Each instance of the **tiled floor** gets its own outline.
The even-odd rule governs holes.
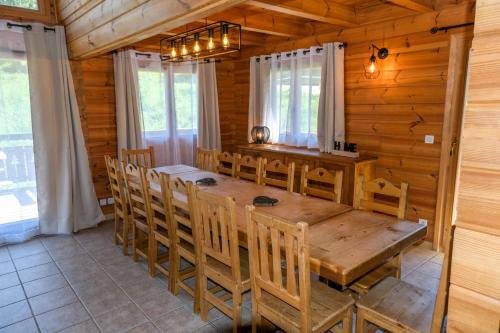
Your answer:
[[[0,333],[13,332],[114,332],[225,332],[231,330],[231,320],[216,310],[210,310],[209,322],[205,322],[192,312],[192,298],[183,292],[177,297],[168,292],[166,280],[162,277],[150,278],[144,263],[134,263],[131,258],[123,256],[120,249],[112,241],[113,223],[105,222],[97,228],[84,231],[72,236],[38,238],[22,244],[0,247]],[[436,292],[438,285],[442,256],[431,251],[428,242],[412,248],[403,256],[403,279],[409,282]],[[245,325],[250,324],[250,303],[246,302],[242,319]]]

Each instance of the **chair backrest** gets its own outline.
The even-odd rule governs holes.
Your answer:
[[[141,167],[137,166],[133,164],[129,164],[124,167],[124,173],[127,190],[128,198],[132,216],[133,219],[143,219],[148,222],[151,220],[147,217],[149,216],[147,208],[147,198],[145,184],[145,169]]]
[[[261,182],[262,168],[262,158],[260,157],[255,158],[255,157],[248,155],[242,156],[239,154],[235,154],[235,162],[236,166],[235,171],[235,176],[239,179],[243,179],[247,180],[254,181],[258,184],[262,183]]]
[[[246,206],[246,215],[247,231],[252,291],[254,299],[259,307],[263,291],[268,293],[295,308],[300,312],[301,320],[300,332],[311,332],[311,295],[310,272],[309,241],[308,227],[307,223],[300,222],[295,224],[256,211],[254,206]]]
[[[301,178],[301,187],[300,192],[304,195],[311,195],[317,197],[334,201],[340,203],[342,190],[343,172],[337,169],[333,174],[321,167],[310,171],[308,165],[304,165],[302,169]]]
[[[353,205],[355,209],[360,209],[369,211],[373,211],[395,216],[400,219],[406,219],[406,214],[407,200],[408,184],[403,182],[399,188],[394,185],[387,180],[380,178],[368,181],[365,180],[363,175],[359,175],[357,185],[355,192]],[[397,202],[393,203],[388,200],[384,201],[380,196],[392,198],[395,198]]]
[[[179,178],[169,179],[168,174],[162,174],[163,182],[168,185],[167,196],[168,208],[170,217],[173,240],[177,244],[182,240],[192,244],[196,249],[197,245],[196,236],[195,238],[196,232],[193,221],[193,206],[191,193],[193,190],[193,185],[191,181],[184,182]]]
[[[218,156],[220,152],[216,150],[208,150],[200,148],[197,148],[196,165],[197,168],[213,172],[216,172],[218,163]]]
[[[237,284],[241,284],[241,279],[239,249],[238,232],[236,223],[235,206],[235,202],[233,198],[201,191],[195,188],[194,195],[195,224],[200,241],[200,251],[202,264],[205,265],[207,261],[207,256],[231,268],[232,274],[232,281]]]
[[[262,176],[261,183],[264,185],[269,185],[287,189],[289,192],[293,192],[294,177],[295,171],[295,163],[291,162],[287,165],[279,160],[274,160],[270,162],[267,162],[267,159],[263,159],[262,166]]]
[[[235,155],[228,152],[222,152],[218,154],[217,174],[218,173],[223,174],[235,177],[235,166],[236,168],[235,159]]]
[[[127,195],[126,190],[124,186],[124,181],[122,173],[120,169],[120,165],[117,159],[112,158],[105,154],[105,160],[109,182],[110,184],[110,188],[114,202],[115,210],[119,211],[125,215],[128,215],[128,206]]]
[[[147,148],[143,149],[122,149],[122,162],[125,167],[128,164],[134,164],[138,166],[146,167],[147,168],[151,168],[155,167],[155,160],[154,149],[151,145]]]
[[[167,232],[167,236],[171,237],[170,226],[171,228],[167,198],[167,191],[168,189],[161,176],[155,169],[148,169],[144,178],[145,182],[145,187],[147,195],[147,199],[146,201],[149,217],[150,215],[150,224],[153,232],[161,228]]]

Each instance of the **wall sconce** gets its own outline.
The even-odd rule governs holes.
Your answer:
[[[377,65],[377,60],[377,56],[380,60],[386,59],[389,54],[388,49],[386,48],[379,48],[373,44],[371,45],[372,49],[372,54],[367,65],[364,65],[364,69],[365,77],[368,79],[376,79],[380,75],[380,71]],[[376,49],[378,50],[377,54],[376,58],[374,50]]]

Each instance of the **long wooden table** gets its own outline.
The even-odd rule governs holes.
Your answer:
[[[199,179],[209,177],[215,178],[218,184],[211,186],[200,186],[201,190],[234,197],[237,205],[237,221],[241,240],[246,243],[246,235],[245,206],[251,204],[255,196],[264,195],[279,199],[279,205],[271,207],[258,207],[257,209],[293,223],[301,221],[309,223],[311,267],[311,271],[336,283],[343,286],[348,285],[425,236],[427,230],[425,226],[412,222],[399,220],[393,217],[380,214],[356,210],[349,206],[311,197],[305,197],[297,193],[292,193],[272,187],[259,185],[254,183],[186,166],[172,166],[156,168],[158,172],[165,172],[171,176],[195,183]]]

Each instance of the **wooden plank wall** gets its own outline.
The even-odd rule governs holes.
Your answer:
[[[478,0],[473,42],[470,60],[469,83],[461,143],[456,212],[456,225],[452,255],[448,315],[448,332],[475,332],[500,333],[500,141],[500,61],[498,57],[500,50],[500,0]]]
[[[114,85],[114,77],[112,57],[110,54],[86,60],[78,61],[71,61],[72,72],[76,91],[84,135],[89,156],[89,161],[96,192],[98,199],[111,197],[104,159],[104,155],[117,156],[116,119]]]
[[[430,34],[429,30],[435,25],[442,26],[472,22],[474,18],[474,3],[462,2],[457,5],[444,4],[439,12],[417,15],[342,31],[320,35],[290,42],[246,50],[244,56],[234,63],[234,83],[233,90],[235,105],[230,114],[223,116],[231,120],[230,128],[232,132],[223,143],[224,149],[234,150],[236,145],[246,143],[249,82],[249,56],[289,50],[316,45],[331,41],[341,41],[349,43],[345,53],[345,88],[347,141],[358,143],[360,151],[378,156],[377,175],[388,179],[397,184],[403,181],[410,183],[408,214],[410,220],[427,219],[429,224],[428,240],[432,240],[435,211],[443,117],[445,98],[449,49],[449,37],[446,33]],[[363,68],[371,53],[369,47],[371,43],[389,48],[389,58],[379,62],[382,66],[382,73],[377,80],[369,80],[364,77]],[[435,135],[435,143],[431,145],[423,143],[425,134]]]

